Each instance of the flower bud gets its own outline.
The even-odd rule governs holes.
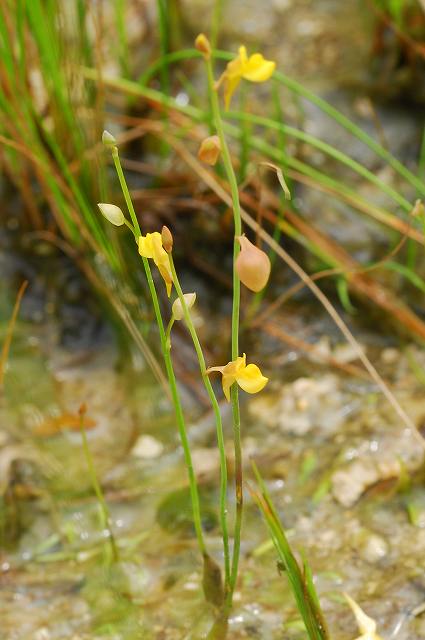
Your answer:
[[[111,133],[106,130],[104,130],[102,134],[102,142],[104,146],[108,147],[112,147],[117,145],[117,142],[115,138]]]
[[[124,224],[125,220],[124,215],[121,209],[117,206],[113,204],[102,203],[98,203],[98,206],[103,216],[111,223],[116,226],[120,226]]]
[[[168,254],[172,252],[173,244],[173,237],[171,232],[169,228],[168,227],[164,225],[162,228],[161,235],[162,245],[165,250]]]
[[[236,271],[242,283],[251,291],[258,292],[266,286],[270,274],[271,266],[269,258],[266,253],[257,247],[244,235],[237,237],[241,247],[241,250],[236,260]]]
[[[209,41],[206,36],[202,33],[196,37],[195,42],[195,48],[202,53],[205,59],[209,59],[211,55],[211,46]]]
[[[219,137],[217,135],[213,135],[204,139],[201,144],[198,153],[198,158],[203,162],[209,165],[214,166],[219,158],[221,151],[221,145]]]
[[[182,320],[184,317],[184,312],[183,305],[178,297],[174,302],[172,306],[172,313],[175,320]],[[192,308],[196,300],[196,293],[188,293],[183,295],[186,305],[188,309]]]

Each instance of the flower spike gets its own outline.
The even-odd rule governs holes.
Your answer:
[[[222,374],[222,381],[223,391],[227,401],[230,401],[230,388],[233,383],[237,382],[241,389],[248,393],[252,394],[260,392],[266,386],[268,379],[261,372],[258,366],[254,364],[246,365],[246,353],[242,356],[222,367],[210,367],[206,373],[217,371]]]

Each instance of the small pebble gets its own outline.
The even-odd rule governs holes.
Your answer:
[[[379,562],[383,558],[387,555],[388,551],[388,544],[384,538],[376,534],[367,534],[360,549],[360,554],[363,559],[372,564]]]
[[[132,450],[133,455],[140,458],[147,459],[151,459],[159,457],[162,453],[164,448],[162,443],[156,439],[152,436],[148,435],[143,435],[138,438]]]

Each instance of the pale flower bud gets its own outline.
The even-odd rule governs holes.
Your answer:
[[[104,146],[108,147],[112,147],[117,145],[117,142],[115,138],[111,133],[106,130],[104,130],[102,134],[102,142]]]
[[[184,317],[184,310],[181,302],[178,297],[174,302],[172,306],[172,314],[175,320],[182,320]],[[196,300],[196,293],[188,293],[183,295],[186,305],[188,309],[192,308]]]
[[[209,165],[214,166],[219,158],[221,151],[221,145],[219,137],[217,135],[213,135],[204,139],[201,144],[198,153],[198,158],[203,162]]]
[[[113,204],[102,203],[98,203],[98,206],[103,216],[111,223],[116,226],[120,226],[124,224],[125,220],[124,215],[121,209],[117,206]]]
[[[236,271],[241,281],[246,287],[252,291],[257,292],[261,291],[266,285],[270,275],[271,265],[269,258],[266,253],[257,247],[244,235],[237,237],[241,247],[241,250],[236,260]]]
[[[196,37],[195,42],[195,48],[202,53],[205,59],[209,59],[211,55],[211,46],[209,41],[205,35],[205,34],[201,33]]]
[[[162,228],[161,235],[162,245],[165,250],[168,254],[172,252],[173,244],[173,237],[171,232],[169,228],[168,227],[164,225]]]

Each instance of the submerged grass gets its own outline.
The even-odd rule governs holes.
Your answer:
[[[321,608],[318,596],[313,582],[311,570],[306,560],[303,560],[303,565],[301,569],[288,541],[283,527],[263,480],[255,463],[251,462],[259,486],[259,490],[250,489],[251,496],[261,512],[266,523],[270,535],[280,560],[279,568],[284,571],[292,590],[298,608],[310,640],[331,640],[327,627]]]

